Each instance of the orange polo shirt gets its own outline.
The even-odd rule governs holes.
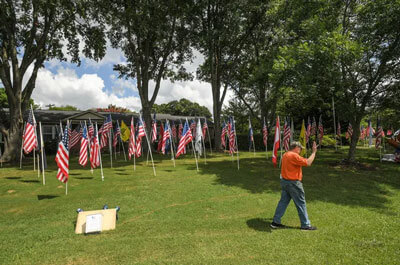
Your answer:
[[[284,154],[282,158],[281,173],[283,179],[290,180],[297,180],[301,181],[302,179],[302,166],[307,166],[307,159],[302,157],[298,154],[294,152],[290,151],[289,151]]]

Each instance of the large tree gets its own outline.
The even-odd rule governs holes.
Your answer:
[[[211,118],[211,114],[207,107],[199,105],[198,103],[192,102],[186,99],[180,99],[179,101],[175,100],[165,104],[159,104],[161,105],[155,104],[153,106],[153,111],[157,113],[161,113],[174,115],[187,116],[195,116]]]
[[[39,69],[43,67],[46,60],[53,59],[65,60],[65,49],[73,62],[80,63],[80,57],[79,43],[84,42],[83,55],[97,60],[103,56],[105,51],[105,41],[102,24],[94,23],[91,11],[93,6],[90,1],[80,0],[67,1],[55,0],[44,1],[32,0],[0,0],[0,47],[1,51],[0,60],[0,79],[6,91],[9,108],[8,121],[0,123],[0,130],[5,140],[5,149],[2,159],[8,161],[16,157],[20,145],[23,126],[23,114],[29,106],[30,98],[34,89]],[[23,83],[24,76],[28,82]]]
[[[167,79],[174,80],[190,78],[182,64],[191,58],[192,52],[190,45],[190,32],[187,26],[187,17],[193,6],[190,1],[181,0],[177,1],[165,0],[138,1],[124,0],[111,0],[109,1],[99,1],[99,5],[103,5],[103,12],[110,27],[108,35],[113,47],[117,48],[121,48],[127,60],[126,64],[115,65],[114,70],[118,71],[120,78],[131,78],[137,80],[137,87],[141,101],[142,107],[142,112],[146,123],[151,125],[151,110],[159,91],[162,80]],[[150,126],[147,126],[147,130],[150,130]]]

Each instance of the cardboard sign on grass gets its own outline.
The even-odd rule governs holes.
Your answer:
[[[76,234],[80,234],[85,233],[86,229],[86,224],[87,216],[92,215],[101,214],[102,216],[102,231],[110,230],[114,230],[116,226],[116,209],[105,209],[107,210],[103,210],[85,211],[79,212],[77,219],[75,231]]]

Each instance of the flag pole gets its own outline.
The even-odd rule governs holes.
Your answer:
[[[264,124],[266,125],[267,129],[267,136],[265,145],[266,155],[266,159],[268,159],[267,143],[268,137],[268,128],[265,122],[265,116],[264,118]],[[264,131],[263,133],[263,138],[264,136]]]
[[[235,126],[234,127],[235,139],[237,150],[237,166],[239,171],[240,166],[239,151],[237,138],[236,131],[236,126]],[[235,125],[235,122],[234,117],[232,117],[233,124]]]
[[[196,164],[197,172],[199,172],[198,163],[196,154],[193,142],[193,140],[192,138],[191,144],[192,142],[192,146],[194,157],[195,155],[195,160]],[[186,122],[189,124],[188,120],[187,119],[186,117]],[[191,131],[190,127],[189,125],[189,131],[190,129]],[[191,137],[193,138],[193,136]]]
[[[282,142],[282,131],[283,130],[279,129],[280,133],[279,132],[279,137],[280,151],[280,155],[279,168],[281,168],[282,159],[282,155],[283,151],[282,146],[283,145]],[[279,120],[279,128],[281,128],[280,119]]]
[[[333,114],[334,130],[334,134],[333,132],[334,139],[337,139],[336,138],[337,133],[336,128],[336,122],[335,111],[334,102],[334,98],[332,95],[332,108]],[[335,140],[335,149],[337,152],[337,141]]]
[[[204,135],[203,137],[202,132],[201,133],[202,137],[200,138],[202,138],[202,142],[204,151],[204,154],[205,164],[207,164],[206,154],[206,150],[205,146]],[[201,125],[201,121],[199,118],[200,124]],[[200,125],[201,129],[202,131],[202,125],[201,127]],[[206,120],[205,121],[206,123]]]
[[[66,187],[65,194],[66,196],[68,193],[68,184],[69,176],[66,183]],[[68,129],[69,127],[69,120],[67,120],[66,125]],[[68,146],[69,144],[69,138],[68,140]]]
[[[101,170],[101,175],[102,181],[104,181],[104,177],[102,163],[101,152],[101,148],[99,148],[99,155],[98,153],[99,157]],[[98,126],[96,121],[96,137],[99,141],[98,136]]]
[[[150,142],[149,142],[147,134],[147,130],[145,128],[145,134],[146,140],[148,144],[148,148],[150,151],[150,155],[152,163],[153,170],[154,176],[156,176],[156,172],[153,159],[151,149]],[[142,122],[143,124],[143,121],[141,116],[140,114],[140,119]]]
[[[36,139],[36,140],[38,143],[37,138],[38,140],[37,135],[37,130],[36,119],[35,119],[33,110],[32,103],[31,105],[32,117],[33,119],[35,131],[34,131]],[[34,171],[36,171],[36,160],[35,162],[36,156],[36,151],[37,150],[33,149],[33,155],[34,161],[33,165],[34,167]]]
[[[22,163],[23,149],[24,141],[24,137],[23,137],[22,139],[20,154],[20,169],[22,169]],[[22,135],[25,136],[26,122],[24,125],[23,133],[24,134]]]
[[[172,132],[171,127],[169,121],[170,120],[167,120],[168,126],[170,132],[169,136],[171,143],[170,142],[171,150],[171,154],[174,166],[175,168],[176,166],[174,156],[174,150],[172,136]]]
[[[112,136],[111,138],[112,131],[112,127],[108,132],[109,144],[109,148],[110,158],[111,168],[113,168],[112,152]]]
[[[44,159],[44,144],[42,131],[41,122],[39,122],[40,134],[41,144],[41,148],[42,164],[42,173],[43,181],[43,185],[45,185],[45,176]]]
[[[88,149],[89,147],[88,157],[90,164],[91,168],[90,172],[91,170],[91,174],[93,174],[93,173],[92,162],[91,164],[89,157],[90,159],[90,152],[91,148],[90,150],[91,140],[89,136],[89,133],[87,133],[88,139]],[[87,130],[87,132],[88,132],[86,120],[85,119],[84,123]]]
[[[40,168],[39,170],[40,166],[39,168],[40,161],[39,156],[40,156],[38,152],[37,157],[37,170],[38,176],[36,177],[40,178]]]
[[[212,156],[212,145],[210,135],[209,129],[206,118],[205,117],[205,122],[207,125],[207,132],[206,132],[208,135],[209,142],[210,148],[210,152]]]

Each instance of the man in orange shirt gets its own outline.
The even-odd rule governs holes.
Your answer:
[[[285,226],[281,224],[281,220],[291,199],[293,200],[297,209],[301,224],[301,230],[316,230],[317,228],[312,226],[308,217],[306,206],[305,194],[302,183],[302,166],[311,166],[315,158],[317,147],[315,142],[313,142],[312,152],[311,156],[307,159],[300,156],[300,151],[304,148],[300,142],[293,142],[290,146],[290,150],[283,155],[281,169],[281,188],[282,186],[281,198],[277,206],[273,220],[270,226],[275,229],[278,228],[285,228]]]

